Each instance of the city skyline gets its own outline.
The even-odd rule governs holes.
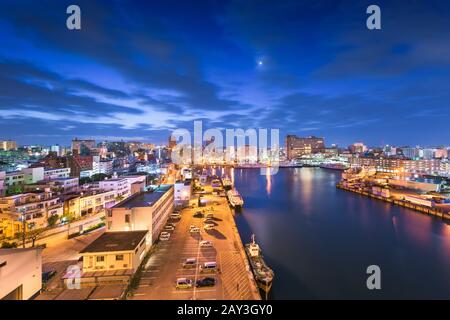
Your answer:
[[[368,30],[365,25],[368,1],[311,3],[298,1],[268,2],[205,2],[194,8],[185,2],[151,3],[131,2],[126,6],[116,1],[109,5],[78,1],[82,14],[82,30],[67,30],[66,25],[68,1],[41,3],[27,2],[26,8],[12,1],[6,1],[0,11],[0,33],[4,43],[0,50],[0,138],[16,140],[20,144],[54,144],[67,145],[73,137],[101,140],[132,140],[164,143],[175,128],[191,128],[194,120],[202,120],[207,128],[280,128],[280,137],[290,134],[325,137],[328,146],[334,143],[345,146],[359,140],[370,146],[397,145],[414,145],[434,146],[445,145],[450,138],[448,126],[450,96],[445,87],[450,79],[449,41],[450,37],[448,14],[450,6],[442,1],[403,4],[378,1],[382,11],[382,30]]]

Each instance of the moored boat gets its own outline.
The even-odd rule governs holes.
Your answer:
[[[228,191],[227,190],[227,195],[230,205],[234,208],[238,208],[242,207],[244,203],[243,199],[236,189],[232,189]]]
[[[229,190],[232,189],[233,185],[232,181],[227,177],[223,177],[222,179],[222,183],[223,187],[225,190]]]
[[[274,276],[274,272],[271,268],[267,266],[263,258],[261,250],[259,246],[255,241],[255,235],[253,234],[251,238],[252,242],[245,245],[245,250],[251,266],[254,277],[258,286],[265,294],[267,298],[269,292],[272,286]]]

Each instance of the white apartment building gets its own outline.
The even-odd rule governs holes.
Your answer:
[[[52,180],[56,179],[69,178],[70,176],[70,168],[59,168],[55,169],[45,169],[44,172],[44,179],[42,180]]]
[[[6,173],[5,178],[5,186],[12,186],[26,184],[32,184],[43,180],[47,180],[59,178],[68,178],[70,175],[70,168],[56,169],[44,169],[44,167],[38,167],[34,168],[25,168],[20,171]]]
[[[174,199],[174,189],[172,185],[163,185],[152,192],[145,192],[134,195],[117,204],[107,211],[107,231],[126,231],[145,230],[149,231],[149,235],[152,243],[158,238],[159,233],[173,211]]]
[[[404,172],[422,174],[432,174],[446,176],[450,176],[450,169],[447,161],[439,160],[441,159],[423,160],[406,160],[400,159],[378,158],[353,157],[350,159],[352,167],[363,167],[361,166],[373,167],[380,172],[388,172],[392,173],[399,172]]]
[[[126,198],[130,196],[131,194],[130,188],[130,184],[127,179],[118,178],[116,179],[108,179],[101,181],[99,181],[99,189],[104,190],[113,190],[116,194],[117,197],[121,197]]]
[[[0,300],[27,300],[37,295],[40,291],[42,287],[42,248],[23,248],[18,249],[0,249]]]

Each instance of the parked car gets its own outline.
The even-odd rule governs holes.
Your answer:
[[[195,226],[191,226],[189,232],[192,233],[199,233],[200,231],[200,229],[199,228]]]
[[[201,246],[199,247],[213,247],[213,242],[208,240],[202,240],[204,241],[200,241],[199,245]]]
[[[192,281],[191,279],[183,278],[178,278],[176,282],[176,288],[179,289],[188,289],[192,287]]]
[[[200,271],[200,272],[207,273],[212,273],[217,271],[217,264],[214,260],[214,262],[206,262],[202,265],[199,267]]]
[[[52,269],[44,272],[42,272],[42,282],[46,283],[47,282],[54,276],[55,276],[57,272],[55,271],[57,270]]]
[[[190,258],[186,259],[183,263],[183,268],[188,268],[186,269],[193,268],[196,266],[196,262],[197,262],[195,258]]]
[[[205,230],[211,230],[215,228],[215,225],[211,223],[206,223],[206,225],[205,223],[203,227],[204,229]]]
[[[166,235],[160,235],[159,240],[162,241],[168,241],[170,238],[170,234]]]
[[[202,212],[198,211],[194,213],[193,216],[195,218],[203,218],[204,216],[204,214]]]
[[[172,225],[165,225],[164,228],[164,230],[172,231],[176,228]]]
[[[196,287],[209,287],[214,286],[216,282],[214,278],[208,277],[204,277],[206,278],[198,279],[196,283]]]
[[[174,213],[170,215],[170,218],[176,220],[181,219],[181,215],[178,213]]]
[[[206,218],[202,221],[205,223],[215,224],[214,223],[214,222],[212,218]]]
[[[162,241],[168,241],[170,238],[170,233],[168,232],[161,232],[159,239]]]

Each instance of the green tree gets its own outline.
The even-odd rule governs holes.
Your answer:
[[[109,178],[112,176],[102,173],[97,173],[99,174],[95,174],[91,176],[91,180],[94,181],[102,181],[106,179],[104,178]]]
[[[6,249],[12,248],[16,248],[17,247],[17,243],[15,242],[9,242],[6,241],[2,242],[1,248]]]
[[[87,177],[83,177],[79,179],[79,184],[81,185],[92,182],[91,178]]]
[[[53,227],[55,225],[59,218],[59,216],[55,214],[56,215],[53,215],[49,217],[48,216],[47,222],[49,227]]]

